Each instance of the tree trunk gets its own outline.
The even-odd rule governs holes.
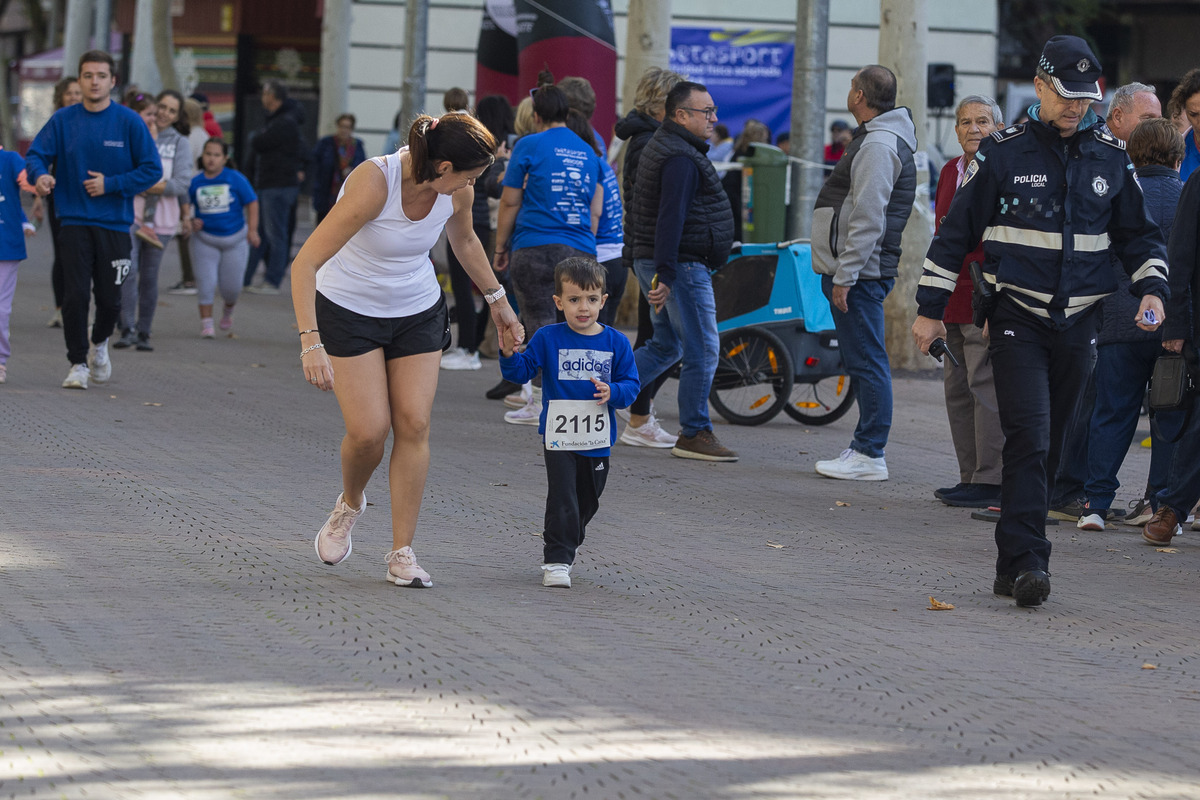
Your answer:
[[[828,49],[829,0],[797,0],[796,47],[790,128],[791,134],[790,155],[818,164],[823,163],[823,155]],[[810,238],[813,208],[824,179],[824,170],[791,162],[791,202],[788,212],[787,238]]]
[[[885,340],[892,368],[906,370],[936,370],[936,362],[920,352],[913,342],[911,328],[916,315],[915,294],[925,256],[932,238],[933,216],[930,208],[928,159],[924,149],[927,136],[926,113],[926,45],[928,26],[925,0],[881,0],[879,63],[893,70],[898,80],[897,106],[907,106],[911,111],[918,139],[916,200],[902,238],[902,253],[895,287],[885,302]]]
[[[92,23],[92,0],[68,0],[67,4],[63,46],[63,75],[78,75],[78,59],[88,50]]]
[[[400,131],[402,141],[406,141],[408,131],[416,117],[425,110],[427,70],[426,52],[428,33],[428,0],[407,0],[404,51],[404,74],[402,84],[401,123]],[[439,116],[442,109],[435,109]]]
[[[352,0],[325,0],[322,28],[320,78],[320,100],[317,125],[318,136],[333,131],[337,117],[349,110],[349,66],[350,32],[352,21]]]
[[[645,71],[652,67],[668,68],[671,30],[671,0],[630,0],[628,9],[625,70],[622,91],[622,112],[633,109],[637,85]]]
[[[171,0],[153,0],[153,9],[152,27],[154,38],[154,56],[160,79],[162,90],[167,88],[179,91],[180,83],[174,64],[173,26],[171,15]]]

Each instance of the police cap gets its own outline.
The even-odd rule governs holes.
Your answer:
[[[1102,70],[1100,63],[1085,41],[1079,37],[1067,35],[1057,35],[1046,41],[1038,66],[1049,75],[1053,90],[1066,99],[1083,99],[1101,100],[1103,96],[1098,83]]]

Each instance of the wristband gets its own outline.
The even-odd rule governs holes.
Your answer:
[[[493,305],[505,297],[506,293],[503,286],[500,286],[493,290],[483,292],[483,296],[485,300],[489,305]]]

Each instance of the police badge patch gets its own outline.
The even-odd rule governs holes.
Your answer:
[[[1108,182],[1101,176],[1096,176],[1093,180],[1091,186],[1096,195],[1102,197],[1108,192],[1109,186]]]

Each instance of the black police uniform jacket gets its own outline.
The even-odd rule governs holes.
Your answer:
[[[1067,137],[1036,119],[1036,106],[1028,123],[997,131],[984,141],[928,251],[916,297],[919,315],[940,320],[964,259],[982,239],[984,251],[983,277],[1001,295],[1056,329],[1067,329],[1088,309],[1118,288],[1109,257],[1110,245],[1131,277],[1133,294],[1168,297],[1165,243],[1158,227],[1147,215],[1145,202],[1122,143],[1103,130],[1098,121]],[[1084,122],[1097,118],[1090,111]]]

